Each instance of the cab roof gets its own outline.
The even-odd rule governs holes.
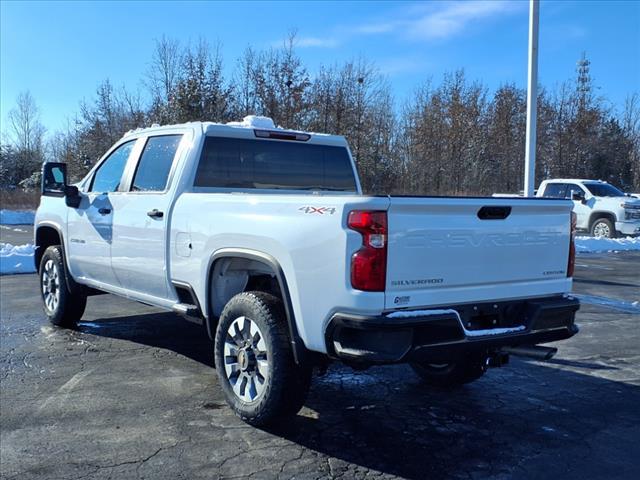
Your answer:
[[[543,181],[547,183],[564,182],[588,183],[606,183],[608,182],[602,180],[588,179],[565,178],[564,178],[554,178],[552,179],[548,179]]]
[[[277,140],[293,140],[339,146],[346,146],[347,142],[343,136],[312,132],[284,129],[276,126],[271,118],[262,116],[248,115],[240,122],[229,122],[225,124],[213,122],[192,122],[170,125],[154,125],[150,127],[131,130],[124,134],[123,138],[131,136],[152,133],[160,133],[164,131],[187,127],[199,129],[205,135],[260,138],[269,138]]]

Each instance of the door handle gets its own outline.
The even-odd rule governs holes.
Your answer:
[[[159,209],[154,209],[148,212],[147,213],[148,216],[154,218],[162,218],[163,216],[163,212],[158,210]]]
[[[111,213],[111,209],[107,208],[100,208],[98,211],[98,213],[102,215],[106,215]]]

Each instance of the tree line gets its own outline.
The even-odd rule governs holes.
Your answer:
[[[45,160],[66,161],[73,178],[80,178],[126,131],[140,127],[204,120],[225,123],[252,114],[269,116],[282,128],[340,134],[348,138],[366,193],[489,195],[495,192],[517,192],[522,189],[525,143],[526,91],[510,83],[491,91],[481,82],[468,79],[463,70],[446,73],[438,84],[428,79],[399,106],[388,79],[369,60],[362,58],[319,68],[313,75],[295,50],[295,35],[291,35],[280,48],[258,50],[248,46],[230,70],[225,70],[220,46],[211,46],[204,41],[188,46],[166,37],[157,40],[141,85],[142,92],[114,87],[108,79],[99,84],[92,99],[81,102],[78,112],[63,130],[47,136],[34,99],[27,91],[19,96],[15,108],[11,110],[0,147],[0,188],[38,188],[40,164]],[[622,109],[614,110],[603,95],[598,95],[589,71],[589,60],[581,58],[576,76],[551,89],[540,87],[538,97],[536,182],[553,177],[600,178],[630,191],[640,191],[640,93],[630,93]]]

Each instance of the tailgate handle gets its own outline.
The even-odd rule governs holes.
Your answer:
[[[477,216],[481,220],[501,220],[505,219],[510,215],[511,211],[511,206],[483,206],[478,212]]]

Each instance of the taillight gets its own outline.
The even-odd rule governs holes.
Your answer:
[[[387,246],[387,238],[388,232],[386,211],[351,211],[348,218],[348,227],[360,233],[363,237],[363,243],[361,248],[353,254],[351,261],[351,283],[353,288],[365,291],[384,291],[386,280]]]
[[[570,240],[569,255],[567,271],[567,277],[571,277],[574,275],[575,261],[575,254],[576,256],[575,247],[575,236],[577,221],[577,217],[575,212],[571,212],[570,233]]]

